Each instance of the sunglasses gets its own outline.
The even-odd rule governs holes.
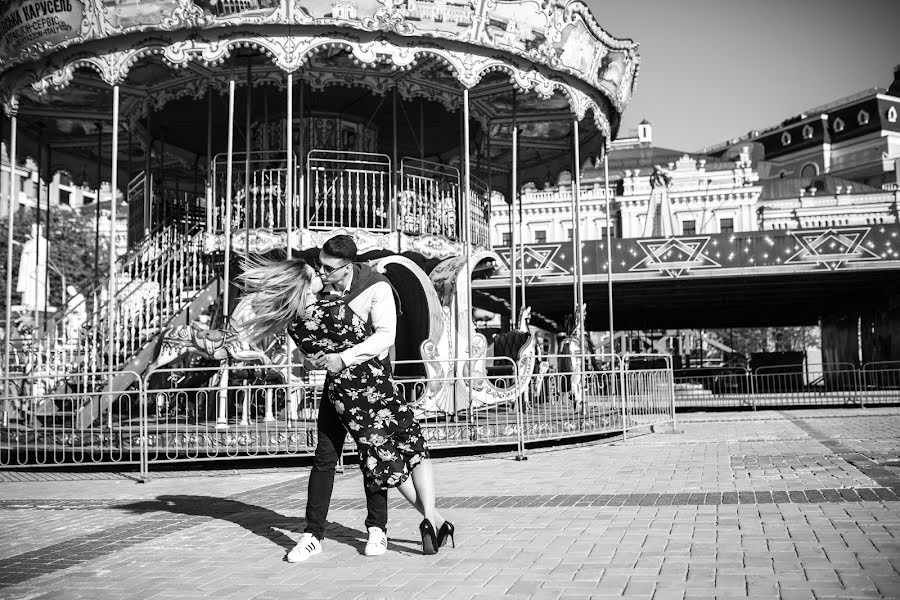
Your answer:
[[[349,262],[337,267],[333,267],[323,264],[317,265],[317,269],[322,275],[329,276],[335,272],[346,267],[352,263]]]

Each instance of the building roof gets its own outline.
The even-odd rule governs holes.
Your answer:
[[[762,187],[760,200],[770,200],[796,198],[800,195],[800,190],[805,188],[808,192],[812,187],[816,187],[816,195],[832,195],[837,193],[837,188],[841,187],[845,193],[847,188],[852,188],[853,193],[868,193],[881,192],[879,188],[844,178],[826,174],[822,174],[811,178],[790,177],[765,179],[758,182]]]
[[[613,148],[609,155],[609,172],[611,181],[622,179],[625,175],[623,171],[638,169],[645,172],[649,177],[655,165],[666,166],[677,161],[686,155],[695,160],[706,160],[706,170],[729,170],[735,167],[733,162],[718,157],[672,149],[652,146],[645,144],[634,144],[636,145],[620,148]],[[602,161],[594,162],[589,161],[583,167],[583,179],[587,181],[605,178]]]

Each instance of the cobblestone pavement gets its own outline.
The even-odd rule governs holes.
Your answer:
[[[377,558],[364,557],[362,478],[354,466],[338,478],[323,555],[297,565],[282,560],[303,529],[307,469],[171,474],[141,485],[124,477],[80,473],[0,472],[0,598],[533,598],[776,598],[791,599],[900,597],[900,408],[680,414],[676,432],[629,435],[628,439],[529,451],[527,462],[508,454],[435,460],[441,511],[457,525],[457,546],[423,557],[416,535],[419,517],[392,492],[388,554]]]

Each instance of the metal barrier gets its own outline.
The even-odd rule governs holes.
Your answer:
[[[674,380],[671,356],[666,354],[644,353],[626,353],[622,358],[623,421],[623,436],[627,436],[628,429],[668,424],[675,428]]]
[[[0,428],[0,466],[96,464],[103,463],[141,464],[143,472],[145,443],[147,439],[146,420],[143,415],[144,393],[138,373],[130,373],[138,383],[136,389],[124,392],[91,391],[93,381],[107,379],[108,373],[81,372],[35,376],[16,376],[4,378],[3,422]],[[92,404],[106,407],[99,416],[79,426],[79,414]]]
[[[900,369],[878,368],[890,363],[873,363],[865,365],[860,371],[855,368],[805,371],[798,366],[782,368],[786,372],[774,372],[775,368],[762,368],[753,373],[747,371],[728,373],[695,375],[681,371],[675,377],[675,402],[677,408],[751,408],[755,411],[758,407],[851,406],[863,407],[875,404],[891,404],[900,402]]]
[[[142,376],[129,372],[136,382],[134,389],[121,393],[85,392],[109,373],[52,374],[46,382],[32,375],[6,378],[7,388],[17,390],[6,406],[8,416],[2,428],[2,466],[107,463],[140,463],[140,475],[146,478],[153,463],[311,455],[317,443],[316,423],[325,378],[323,372],[302,373],[300,365],[275,364],[210,366],[157,369]],[[394,362],[407,375],[394,378],[396,392],[413,408],[430,445],[435,448],[516,445],[520,459],[525,456],[526,444],[610,433],[671,421],[671,369],[625,370],[618,358],[581,355],[545,355],[529,377],[520,373],[516,362],[507,357],[481,357],[468,359]],[[93,421],[77,418],[88,406],[100,416]],[[350,437],[344,451],[356,450]]]

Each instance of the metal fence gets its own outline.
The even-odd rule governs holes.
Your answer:
[[[154,463],[312,455],[316,444],[316,423],[325,378],[323,372],[303,373],[300,365],[221,365],[209,363],[187,368],[153,370],[141,376],[131,373],[137,383],[127,392],[86,392],[92,381],[108,377],[108,373],[85,373],[50,376],[44,382],[20,376],[5,379],[4,421],[0,430],[0,466],[118,463],[139,465],[144,477]],[[521,377],[514,361],[504,357],[394,363],[404,375],[394,378],[397,393],[414,411],[428,442],[433,448],[515,446],[522,457],[528,444],[610,433],[673,420],[671,369],[623,370],[624,363],[595,361],[593,356],[544,356],[530,377]],[[353,441],[349,436],[345,450],[353,452]],[[89,421],[85,415],[98,415]]]
[[[900,363],[881,362],[865,364],[860,370],[849,365],[827,370],[806,370],[800,365],[760,368],[755,371],[737,368],[708,368],[693,372],[685,370],[674,372],[675,405],[677,409],[699,408],[747,408],[755,410],[760,407],[864,406],[900,403]]]

